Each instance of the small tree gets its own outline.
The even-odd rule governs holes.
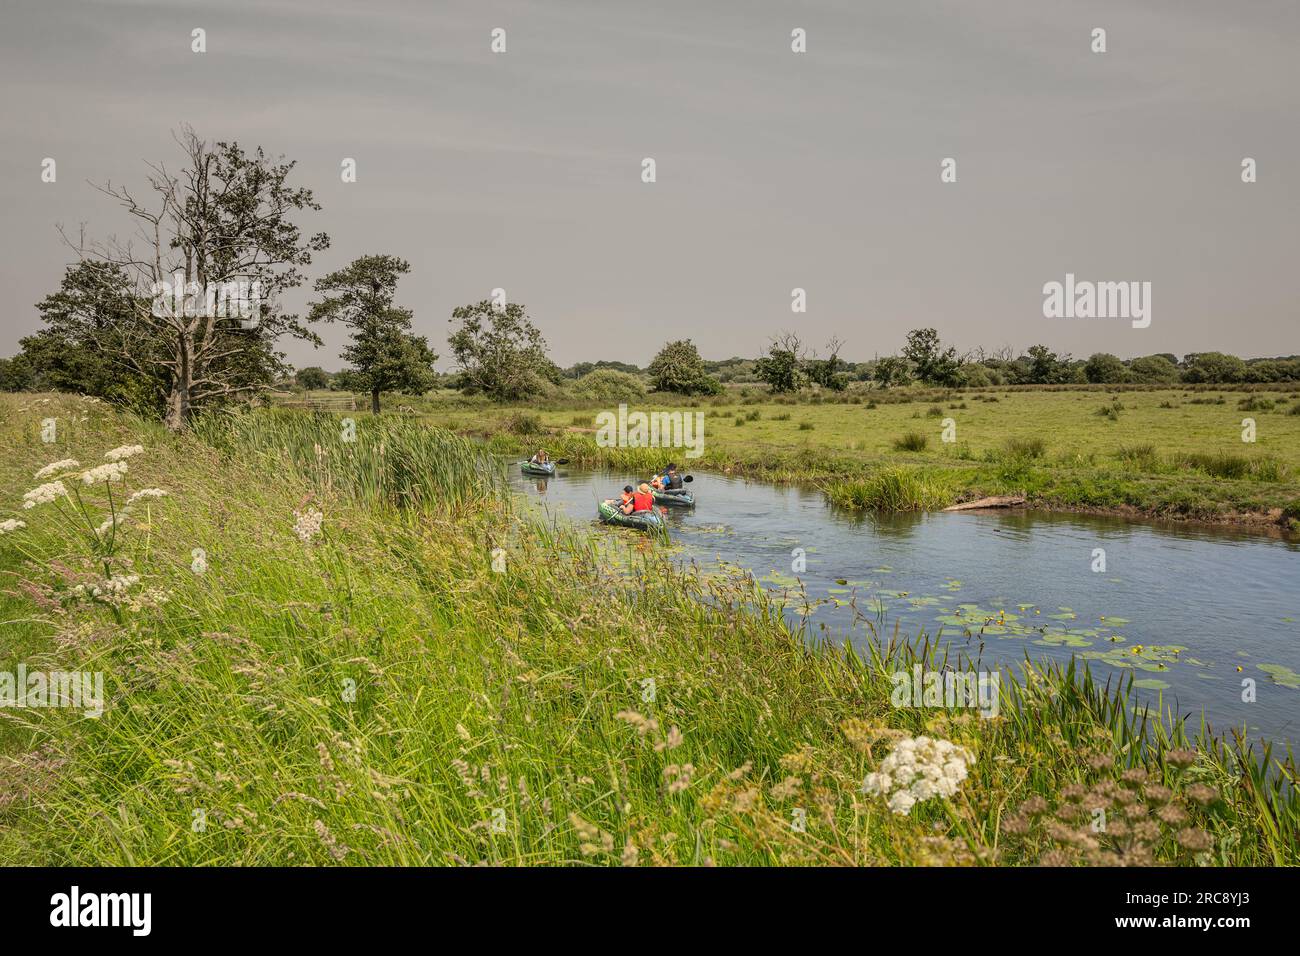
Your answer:
[[[806,361],[805,368],[808,379],[819,386],[835,391],[842,391],[848,386],[849,376],[847,372],[848,364],[839,358],[839,352],[844,343],[836,337],[832,337],[827,345],[827,357],[823,359],[813,356]]]
[[[696,347],[690,339],[668,342],[654,358],[648,368],[652,386],[655,391],[670,392],[686,395],[714,395],[722,391],[721,383],[707,374],[703,361]]]
[[[911,370],[909,362],[904,358],[897,356],[887,356],[876,363],[873,373],[873,379],[883,388],[907,384],[911,379]]]
[[[771,341],[767,354],[756,361],[755,373],[759,380],[765,382],[773,393],[789,393],[799,391],[808,381],[804,370],[805,348],[799,336],[793,332],[782,332]]]
[[[1084,366],[1084,372],[1088,382],[1092,383],[1111,384],[1122,383],[1129,380],[1129,370],[1117,356],[1109,353],[1094,353],[1087,361]]]
[[[902,355],[912,363],[916,377],[926,384],[954,387],[960,382],[959,370],[961,363],[954,348],[942,349],[937,329],[929,328],[909,331]]]
[[[46,327],[20,340],[22,365],[30,371],[33,388],[79,393],[125,404],[142,413],[161,413],[168,383],[157,376],[145,376],[117,361],[115,352],[128,348],[143,354],[149,343],[130,341],[136,330],[131,282],[123,269],[90,260],[67,268],[58,291],[47,296],[36,306]]]
[[[488,299],[455,309],[449,322],[459,321],[460,325],[447,339],[461,371],[461,387],[470,392],[480,392],[497,401],[518,400],[545,388],[554,367],[547,355],[547,346],[540,332],[529,320],[523,305],[514,302],[498,306]]]
[[[1186,370],[1184,374],[1184,380],[1190,383],[1234,383],[1244,381],[1246,377],[1246,366],[1243,360],[1238,357],[1219,352],[1191,353],[1185,359]]]
[[[352,329],[351,341],[341,355],[351,365],[337,376],[343,387],[371,394],[371,413],[379,415],[381,392],[398,391],[418,396],[431,388],[436,376],[432,366],[438,357],[430,351],[426,338],[410,335],[412,311],[392,305],[398,278],[409,271],[409,264],[400,258],[384,255],[359,257],[345,268],[330,274],[315,283],[315,291],[327,294],[324,300],[311,304],[309,316],[312,320],[341,321]]]
[[[298,386],[308,391],[326,389],[330,383],[330,375],[319,367],[311,366],[300,369],[296,372],[295,379]]]
[[[1181,374],[1175,363],[1170,362],[1167,356],[1160,354],[1133,359],[1129,366],[1129,370],[1137,381],[1145,383],[1153,383],[1170,384],[1180,381]]]
[[[1029,384],[1058,384],[1068,380],[1070,373],[1070,358],[1068,354],[1060,357],[1044,345],[1038,344],[1027,349],[1029,361],[1026,377]]]

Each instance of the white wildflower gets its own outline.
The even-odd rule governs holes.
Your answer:
[[[132,574],[128,575],[116,574],[98,583],[91,585],[78,585],[72,589],[73,593],[79,596],[87,596],[113,604],[123,603],[126,599],[126,592],[141,580],[138,575]]]
[[[889,807],[896,814],[907,815],[915,804],[932,798],[953,796],[968,773],[967,764],[975,759],[969,751],[946,740],[936,740],[922,736],[901,740],[880,765],[879,771],[868,775],[864,780],[863,792],[885,796]]]
[[[52,474],[62,471],[67,471],[79,467],[80,462],[73,459],[64,459],[46,465],[35,473],[34,478],[40,479]]]
[[[7,519],[0,522],[0,533],[9,533],[17,530],[26,527],[26,523],[17,519]]]
[[[323,522],[323,513],[313,508],[303,512],[294,511],[295,518],[294,531],[303,543],[310,543],[320,533]]]
[[[82,473],[81,477],[84,484],[89,485],[102,481],[109,483],[120,480],[126,472],[128,467],[126,461],[115,461],[88,470]]]
[[[52,502],[61,496],[66,497],[68,493],[62,481],[57,480],[40,486],[25,493],[23,507],[28,510],[38,505]]]
[[[128,499],[127,504],[131,504],[144,499],[154,499],[164,497],[168,494],[165,490],[157,488],[147,488],[136,491]]]
[[[115,527],[123,523],[127,517],[127,512],[124,510],[104,521],[97,529],[97,533],[100,537],[106,534]]]
[[[112,462],[116,462],[140,454],[144,452],[143,445],[135,445],[121,446],[107,452],[104,457]]]

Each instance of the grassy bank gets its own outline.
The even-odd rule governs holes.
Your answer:
[[[961,709],[891,705],[891,675],[914,664],[944,665],[929,645],[895,639],[870,659],[804,643],[748,579],[686,576],[667,570],[650,543],[539,526],[501,506],[491,465],[479,447],[416,423],[359,421],[354,442],[344,442],[334,419],[276,415],[212,423],[181,439],[78,399],[0,399],[6,495],[0,519],[27,523],[0,536],[4,619],[0,669],[103,671],[108,706],[98,720],[64,709],[0,709],[0,864],[578,864],[1297,863],[1294,765],[1135,717],[1131,698],[1070,671],[1031,669],[1023,683],[1001,682],[996,718]],[[863,786],[906,738],[951,740],[968,776],[901,814]],[[66,496],[22,508],[37,469],[64,459]],[[76,478],[113,448],[139,446],[116,481]],[[42,441],[41,421],[61,422],[56,442]],[[138,497],[121,520],[123,502],[145,488],[167,494]]]
[[[661,404],[652,399],[631,404],[639,410],[703,411],[705,418],[704,454],[687,462],[691,467],[750,477],[820,484],[831,499],[854,508],[875,499],[861,483],[877,483],[874,473],[902,469],[931,491],[924,507],[937,507],[991,495],[1025,494],[1034,506],[1292,527],[1300,512],[1300,403],[1296,393],[1168,390],[1021,389],[992,391],[871,393],[849,400],[783,401],[760,393]],[[578,463],[644,471],[663,464],[664,451],[597,447],[594,416],[617,403],[545,408],[499,407],[445,396],[419,402],[412,410],[426,420],[465,433],[497,438],[501,450],[516,451],[539,444]],[[1255,422],[1255,442],[1242,442],[1244,419]]]

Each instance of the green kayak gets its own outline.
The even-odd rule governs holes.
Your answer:
[[[665,529],[663,520],[658,513],[651,511],[635,512],[629,515],[623,513],[617,506],[602,501],[598,506],[598,512],[601,519],[604,523],[625,527],[629,527],[651,532],[661,532]]]
[[[683,490],[675,492],[653,490],[653,496],[655,503],[681,507],[694,507],[695,503],[694,495]]]
[[[531,476],[542,477],[551,477],[555,475],[556,466],[553,461],[545,464],[539,464],[529,461],[525,461],[521,463],[521,470],[523,474]]]

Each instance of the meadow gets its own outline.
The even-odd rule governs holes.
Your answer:
[[[1097,686],[1084,670],[1032,666],[1001,684],[998,717],[946,706],[893,706],[891,676],[913,667],[968,669],[919,635],[884,634],[869,657],[807,640],[749,577],[676,572],[637,536],[542,524],[512,508],[490,447],[411,418],[357,416],[354,433],[336,416],[271,411],[212,418],[181,437],[83,398],[0,395],[5,501],[0,507],[0,669],[102,671],[108,706],[98,719],[64,708],[0,708],[0,864],[470,865],[1153,864],[1296,864],[1300,806],[1292,757],[1136,710],[1126,685]],[[826,434],[876,410],[791,406],[791,420],[754,419],[777,448],[793,422],[812,420],[816,461],[834,444]],[[891,409],[863,460],[914,423],[906,408]],[[441,413],[463,431],[490,418],[477,409]],[[557,409],[541,416],[559,425],[575,416]]]
[[[1296,529],[1300,513],[1300,391],[1235,391],[1211,389],[1012,388],[991,390],[877,390],[782,397],[757,389],[733,387],[720,397],[670,400],[656,395],[626,399],[635,410],[703,411],[706,431],[703,456],[679,464],[728,474],[821,486],[830,500],[844,507],[925,510],[994,495],[1023,495],[1036,507]],[[495,440],[498,451],[522,451],[540,445],[579,464],[648,470],[661,466],[672,451],[597,447],[595,415],[618,404],[558,397],[524,406],[501,406],[443,391],[411,402],[405,412],[442,427]],[[1243,441],[1244,420],[1254,421],[1254,441]]]

